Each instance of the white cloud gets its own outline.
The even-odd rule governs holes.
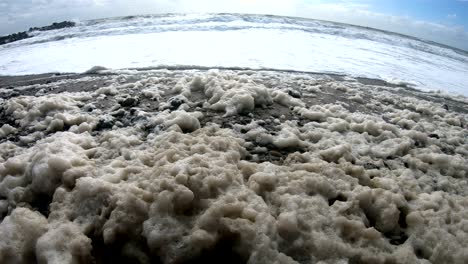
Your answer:
[[[87,19],[112,16],[176,12],[218,12],[251,13],[297,16],[341,22],[387,30],[431,40],[454,46],[468,50],[468,34],[463,27],[452,26],[424,21],[420,21],[407,17],[389,15],[370,11],[369,1],[342,0],[331,4],[321,0],[175,0],[137,0],[131,1],[115,0],[6,0],[7,7],[0,10],[0,34],[8,33],[26,29],[30,26],[44,25],[59,20],[74,19]],[[468,0],[457,0],[467,2]]]
[[[457,17],[457,15],[455,14],[448,14],[447,17],[449,19],[456,19]]]
[[[314,6],[306,6],[298,11],[297,15],[352,24],[363,26],[367,26],[375,28],[413,36],[449,45],[468,50],[468,32],[461,26],[454,26],[431,22],[418,20],[409,17],[389,15],[370,11],[367,9],[354,8],[333,4],[321,4]]]

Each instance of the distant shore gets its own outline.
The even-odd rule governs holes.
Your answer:
[[[34,31],[46,31],[64,28],[74,27],[77,23],[70,21],[64,21],[62,22],[55,22],[50,25],[41,27],[32,27],[27,31],[20,32],[11,34],[6,36],[0,36],[0,45],[1,45],[33,37],[29,34]]]

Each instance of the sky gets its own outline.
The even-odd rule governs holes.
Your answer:
[[[245,13],[268,14],[305,17],[345,23],[376,28],[400,33],[438,42],[466,50],[468,50],[468,0],[333,0],[329,1],[321,0],[134,0],[130,1],[118,0],[0,0],[0,36],[20,31],[24,31],[33,26],[42,26],[65,20],[83,20],[116,16],[159,13],[187,13],[222,12]]]

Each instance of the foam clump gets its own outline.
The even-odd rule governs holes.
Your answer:
[[[0,138],[3,138],[7,136],[12,133],[18,131],[15,128],[7,124],[5,124],[1,127],[0,128]]]
[[[0,195],[2,195],[9,206],[1,210],[11,210],[20,204],[25,203],[34,203],[38,199],[46,197],[52,197],[57,187],[63,184],[67,186],[73,187],[75,180],[80,177],[87,174],[86,169],[86,165],[88,158],[85,151],[92,146],[92,141],[89,135],[73,136],[68,132],[64,133],[58,133],[51,137],[44,139],[35,146],[25,151],[21,154],[4,162],[0,168]]]
[[[38,263],[86,263],[91,261],[91,239],[84,235],[77,226],[71,223],[65,223],[50,228],[49,231],[42,235],[37,242],[36,249]]]
[[[275,91],[264,86],[253,83],[251,80],[243,78],[229,78],[228,76],[218,75],[213,73],[204,77],[197,76],[191,80],[181,80],[174,89],[176,91],[189,98],[193,96],[195,93],[200,92],[206,97],[209,108],[218,111],[224,111],[226,116],[249,113],[251,111],[256,107],[263,107],[272,104]],[[284,96],[288,98],[293,98],[288,95]]]
[[[0,233],[1,237],[0,246],[0,263],[27,263],[35,260],[36,243],[39,237],[41,237],[48,229],[48,223],[46,218],[39,213],[31,210],[27,208],[17,207],[9,215],[4,218],[0,225]]]
[[[84,101],[91,100],[91,95],[82,93],[70,94],[63,93],[63,94],[39,97],[15,97],[5,103],[5,113],[12,116],[19,128],[29,130],[31,133],[35,131],[39,133],[48,133],[62,131],[69,127],[77,127],[83,123],[94,124],[96,121],[96,117],[93,117],[87,113],[82,112],[79,106]],[[2,128],[3,133],[7,132],[10,134],[15,130]],[[42,138],[42,135],[38,137]]]
[[[181,131],[192,132],[200,128],[200,124],[199,120],[204,116],[201,112],[187,112],[183,110],[177,110],[179,111],[174,111],[170,113],[166,112],[161,114],[152,121],[156,124],[162,124],[165,128],[170,128],[175,125]]]
[[[291,107],[298,106],[304,106],[304,103],[300,100],[292,97],[288,94],[285,92],[278,90],[276,90],[272,92],[272,97],[273,101],[285,106],[293,106]]]
[[[284,125],[278,135],[274,138],[272,143],[279,148],[302,148],[306,146],[307,144],[301,140],[297,135],[301,133],[298,130],[286,125],[285,127]]]
[[[392,88],[361,84],[352,79],[340,82],[314,75],[273,72],[239,71],[153,71],[126,71],[98,75],[106,80],[105,85],[89,92],[59,93],[13,96],[2,101],[0,135],[0,263],[99,263],[103,262],[148,263],[187,263],[232,261],[238,263],[465,263],[468,259],[465,248],[468,242],[468,166],[467,111],[447,111],[436,101],[424,101],[400,95]],[[298,93],[288,93],[288,89],[299,89]],[[371,99],[362,102],[364,93]],[[350,95],[330,97],[333,93]]]
[[[84,72],[84,74],[98,74],[104,71],[109,70],[108,68],[101,66],[94,66]]]

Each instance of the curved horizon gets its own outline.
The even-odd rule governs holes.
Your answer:
[[[374,78],[399,83],[407,83],[424,90],[441,90],[459,94],[466,94],[465,84],[468,83],[468,57],[466,52],[394,33],[332,22],[283,16],[223,13],[223,14],[172,14],[166,15],[161,14],[133,16],[123,16],[83,21],[79,26],[52,31],[40,31],[33,33],[34,37],[4,45],[0,50],[0,63],[3,75],[18,75],[54,72],[83,72],[98,65],[114,69],[156,67],[163,65],[195,65],[205,67],[246,67],[254,69],[271,68],[312,72],[337,73],[358,77]]]
[[[227,13],[260,14],[296,17],[327,21],[365,27],[392,32],[450,46],[463,50],[468,50],[468,19],[468,2],[457,0],[422,2],[424,0],[413,0],[409,1],[401,0],[392,1],[346,0],[332,0],[328,1],[318,0],[271,0],[179,0],[175,2],[164,0],[137,0],[130,2],[119,0],[79,0],[64,1],[58,0],[36,1],[32,4],[28,1],[5,0],[0,6],[0,34],[6,34],[25,30],[30,26],[50,24],[54,21],[71,20],[86,20],[104,17],[128,16],[138,14],[193,13]]]
[[[172,12],[167,13],[153,13],[141,14],[129,15],[115,16],[103,17],[88,19],[81,20],[77,19],[68,19],[61,21],[55,21],[46,25],[34,25],[28,26],[28,29],[21,31],[12,32],[8,34],[9,35],[25,32],[29,32],[31,28],[36,28],[45,27],[53,24],[54,23],[59,23],[69,21],[77,23],[81,22],[102,20],[120,18],[128,18],[150,16],[184,15],[241,15],[264,16],[291,18],[324,22],[350,26],[377,31],[389,34],[393,34],[420,41],[424,42],[428,44],[438,45],[442,47],[449,48],[464,53],[464,55],[468,55],[468,48],[466,49],[457,47],[417,36],[401,33],[394,31],[376,28],[371,26],[365,26],[357,24],[341,22],[337,21],[313,18],[305,17],[301,16],[285,15],[255,13],[217,12],[208,12],[206,13],[202,12],[184,13]],[[1,38],[8,35],[2,35]]]

